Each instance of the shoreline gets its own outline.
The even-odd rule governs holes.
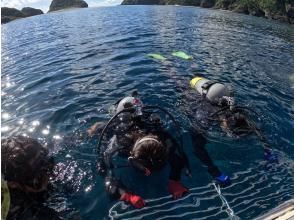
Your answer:
[[[148,4],[142,5],[144,4],[118,4],[120,5],[109,6],[89,7],[87,8],[98,8],[105,7],[124,6],[164,6],[183,7],[187,7],[203,9],[219,10],[220,11],[229,12],[246,15],[257,17],[260,17],[269,20],[278,21],[285,24],[294,24],[294,22],[290,22],[287,16],[277,15],[276,17],[272,17],[264,15],[256,15],[248,13],[247,13],[243,11],[232,9],[219,7],[215,6],[211,7],[206,7],[191,5],[170,4]],[[84,9],[86,8],[72,7],[54,11],[49,11],[43,14],[39,14],[38,16],[43,15],[54,13],[70,11],[72,11],[80,9]],[[26,18],[28,17],[14,17],[11,21],[2,23],[2,25],[17,20]]]
[[[294,5],[291,3],[287,3],[279,4],[278,1],[266,6],[259,3],[251,4],[256,0],[250,0],[242,2],[241,0],[216,0],[218,1],[212,0],[213,1],[207,0],[201,0],[196,1],[192,4],[187,4],[191,2],[185,2],[185,0],[181,0],[183,4],[180,4],[174,0],[171,5],[169,0],[153,0],[152,4],[149,4],[150,0],[123,0],[122,5],[159,5],[164,6],[168,5],[177,7],[181,6],[182,7],[195,7],[220,10],[229,11],[241,14],[249,15],[257,17],[261,17],[265,18],[269,20],[275,20],[280,21],[284,23],[294,24]]]

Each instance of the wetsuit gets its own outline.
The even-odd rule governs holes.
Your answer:
[[[43,204],[46,199],[48,195],[48,192],[38,193],[26,193],[18,189],[10,189],[10,208],[8,213],[7,220],[22,220],[26,219],[43,220],[57,220],[61,219],[56,211],[48,207]]]
[[[206,143],[207,145],[207,140],[203,134],[199,131],[198,132],[195,128],[191,128],[191,132],[190,132],[193,142],[193,146],[194,152],[195,154],[198,158],[207,168],[209,173],[213,178],[217,177],[221,175],[221,173],[218,167],[214,164],[205,147]]]
[[[233,110],[231,110],[228,108],[223,111],[220,110],[225,109],[219,106],[211,104],[210,102],[203,98],[200,103],[198,101],[198,106],[190,107],[196,117],[196,121],[195,125],[191,130],[191,134],[194,140],[193,144],[195,153],[198,158],[202,163],[208,167],[208,171],[212,177],[216,177],[221,174],[220,170],[216,167],[205,148],[207,141],[205,137],[205,133],[210,127],[214,122],[221,126],[222,130],[226,132],[229,135],[235,137],[239,137],[248,135],[252,134],[256,134],[262,144],[265,154],[271,156],[270,151],[270,147],[260,129],[256,127],[254,123],[248,120],[246,111],[237,108]],[[218,114],[213,114],[219,112]]]

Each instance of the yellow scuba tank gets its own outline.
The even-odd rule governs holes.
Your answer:
[[[230,96],[230,89],[226,86],[220,83],[201,77],[194,77],[190,82],[190,86],[197,91],[203,96],[205,96],[208,100],[214,104],[219,104],[220,99],[224,96]]]

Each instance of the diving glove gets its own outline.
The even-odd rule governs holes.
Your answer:
[[[168,190],[172,195],[174,199],[176,199],[181,198],[184,194],[188,192],[188,189],[181,184],[180,181],[170,180],[169,181],[168,186]]]
[[[140,196],[130,193],[127,192],[123,194],[120,198],[120,200],[131,203],[135,208],[141,208],[145,206],[146,205],[144,201]]]
[[[222,186],[225,187],[230,185],[231,184],[231,180],[230,180],[229,176],[228,176],[224,174],[220,174],[219,176],[215,177],[215,179],[217,182],[218,183]]]

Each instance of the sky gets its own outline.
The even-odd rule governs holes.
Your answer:
[[[1,7],[11,7],[16,8],[20,10],[24,7],[31,7],[35,8],[40,9],[45,13],[49,10],[49,6],[50,6],[52,0],[1,0]],[[88,3],[89,7],[109,6],[118,5],[123,1],[121,0],[84,0]]]

